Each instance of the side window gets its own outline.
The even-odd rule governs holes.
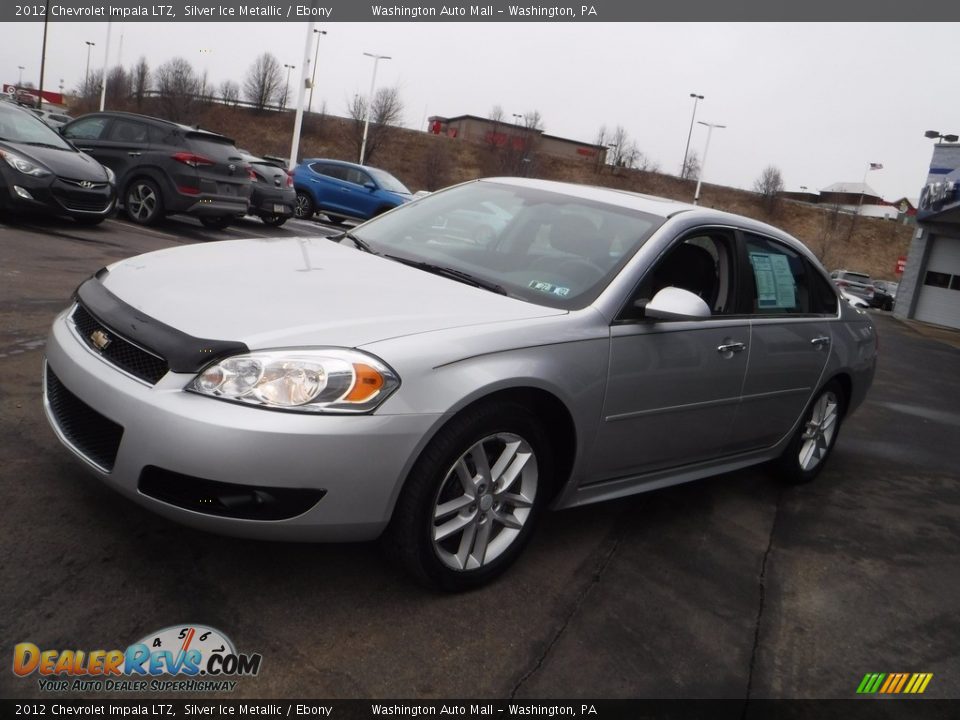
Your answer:
[[[350,169],[348,172],[347,179],[351,182],[362,186],[369,182],[372,182],[372,178],[365,172],[355,169]]]
[[[117,142],[130,143],[148,143],[148,126],[142,123],[125,119],[116,119],[110,128],[106,139]]]
[[[746,249],[751,271],[752,313],[767,315],[802,314],[831,314],[836,312],[836,295],[819,272],[815,270],[805,258],[787,246],[773,240],[745,233]]]
[[[627,319],[639,317],[640,312],[633,310],[635,301],[652,299],[659,291],[667,287],[676,287],[697,295],[709,306],[713,315],[728,315],[736,312],[734,282],[735,278],[734,243],[732,235],[728,231],[711,229],[695,231],[684,236],[670,248],[644,276],[628,307]]]
[[[80,120],[69,126],[63,133],[64,137],[70,139],[95,140],[100,138],[109,120],[104,117],[94,117]]]

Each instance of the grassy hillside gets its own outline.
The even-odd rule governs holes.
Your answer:
[[[757,193],[704,183],[701,189],[701,205],[745,215],[778,226],[802,240],[821,260],[828,269],[844,267],[866,272],[877,278],[893,278],[897,257],[905,255],[914,228],[892,221],[839,214],[827,208],[782,199],[770,208]],[[493,150],[483,145],[397,128],[390,141],[368,161],[394,174],[413,190],[434,190],[458,182],[503,173]],[[527,169],[531,177],[607,186],[690,202],[696,182],[656,173],[594,165],[593,161],[537,156]],[[251,109],[212,104],[198,107],[191,122],[229,136],[255,154],[288,157],[294,121],[294,112],[257,112]],[[351,120],[317,113],[304,115],[300,157],[328,157],[355,161],[358,154]],[[163,116],[161,111],[147,99],[142,112]]]

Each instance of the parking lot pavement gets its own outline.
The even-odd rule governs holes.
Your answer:
[[[867,403],[844,425],[832,462],[813,485],[783,488],[757,468],[625,500],[549,514],[519,564],[489,588],[454,596],[427,593],[383,560],[376,545],[314,545],[254,542],[203,534],[151,515],[102,487],[57,443],[42,416],[40,389],[43,339],[50,322],[80,280],[114,259],[151,249],[248,233],[265,237],[301,233],[296,223],[275,230],[252,221],[221,235],[188,221],[167,223],[147,232],[119,221],[94,230],[54,221],[12,224],[0,219],[0,487],[5,506],[0,531],[0,635],[4,654],[24,640],[49,649],[119,649],[155,630],[182,623],[203,623],[223,630],[241,651],[264,655],[259,677],[241,681],[232,697],[754,697],[851,697],[866,672],[933,672],[926,696],[960,696],[960,574],[960,493],[957,486],[960,352],[877,313],[882,353],[875,385]],[[0,669],[0,697],[43,697],[35,681]],[[311,222],[302,231],[334,232]]]

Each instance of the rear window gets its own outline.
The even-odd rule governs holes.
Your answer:
[[[224,162],[230,160],[241,160],[239,151],[232,140],[218,136],[204,133],[189,133],[187,137],[189,148],[198,154],[208,157],[213,160]]]

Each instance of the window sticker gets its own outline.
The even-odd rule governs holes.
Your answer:
[[[756,277],[758,309],[796,309],[796,294],[794,278],[789,265],[789,259],[781,254],[750,251],[750,260]]]
[[[557,286],[547,282],[535,280],[531,280],[528,285],[529,288],[550,294],[560,297],[565,297],[569,295],[570,289],[567,287]]]

